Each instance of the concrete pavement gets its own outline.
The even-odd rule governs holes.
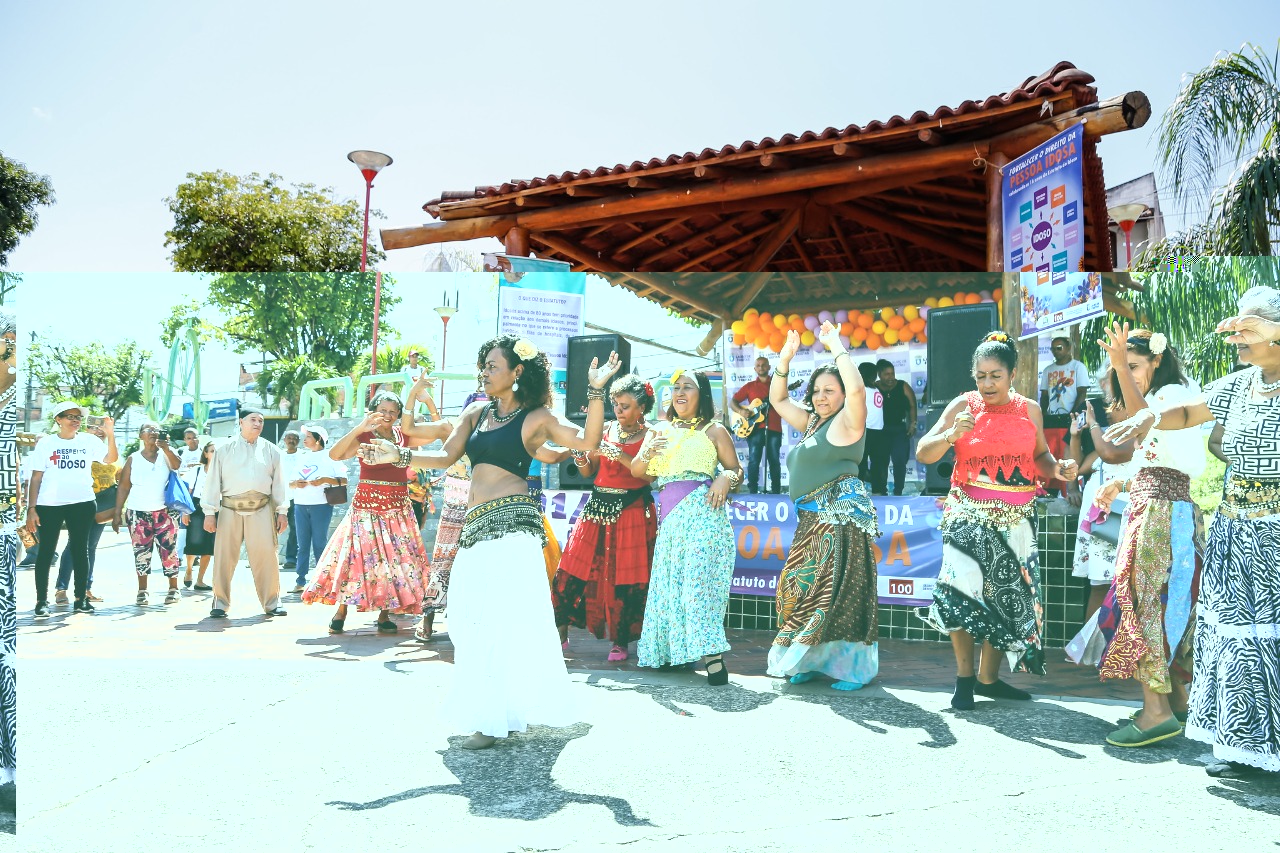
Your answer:
[[[584,723],[565,729],[536,729],[473,753],[437,717],[452,680],[447,642],[425,647],[409,638],[407,618],[397,638],[374,634],[371,615],[351,614],[345,636],[326,634],[331,608],[306,607],[287,595],[288,616],[269,620],[260,615],[247,567],[236,574],[230,620],[210,620],[208,596],[186,593],[178,605],[134,607],[132,562],[126,538],[107,533],[100,548],[95,591],[108,599],[93,616],[70,615],[68,607],[34,625],[31,571],[19,573],[20,727],[18,837],[0,839],[0,849],[203,850],[216,846],[250,850],[825,850],[829,849],[984,850],[1023,847],[1112,850],[1207,845],[1224,850],[1262,849],[1280,841],[1280,783],[1273,779],[1212,780],[1200,768],[1209,750],[1182,738],[1145,751],[1107,748],[1102,740],[1132,705],[1098,697],[1042,699],[1030,704],[982,701],[972,713],[951,712],[947,688],[895,675],[891,656],[882,652],[883,678],[855,694],[735,673],[728,688],[709,688],[698,674],[573,669],[572,676]],[[574,632],[573,648],[594,651],[584,635]]]

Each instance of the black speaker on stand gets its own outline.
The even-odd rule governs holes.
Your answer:
[[[593,358],[598,359],[600,364],[606,362],[611,352],[617,352],[621,363],[616,377],[630,372],[631,345],[627,339],[616,333],[570,337],[568,341],[567,358],[566,418],[580,424],[585,422],[587,405],[588,373]],[[612,408],[606,399],[605,420],[614,419]]]
[[[927,315],[927,342],[928,372],[926,390],[926,405],[944,408],[956,397],[975,388],[972,373],[972,356],[982,338],[999,327],[997,305],[993,302],[933,309]]]
[[[925,466],[925,471],[923,495],[946,495],[950,490],[950,480],[955,462],[955,454],[953,449],[948,449],[942,458],[935,463]],[[925,409],[924,416],[924,433],[932,428],[945,410],[945,406],[930,406]]]
[[[559,463],[559,488],[566,490],[579,490],[592,488],[595,478],[584,476],[583,471],[576,466],[575,461],[571,458]]]

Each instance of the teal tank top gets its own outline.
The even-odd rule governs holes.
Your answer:
[[[827,439],[827,432],[834,417],[819,427],[813,435],[791,448],[787,455],[788,491],[791,498],[796,500],[844,475],[859,476],[859,466],[863,457],[866,433],[855,443],[847,446],[833,446]]]

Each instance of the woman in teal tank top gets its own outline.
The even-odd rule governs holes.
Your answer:
[[[787,370],[801,342],[797,332],[790,331],[771,382],[770,402],[776,412],[804,437],[787,455],[789,491],[797,511],[797,531],[778,583],[776,602],[779,630],[768,656],[768,674],[801,683],[822,674],[833,679],[835,690],[857,690],[878,674],[877,570],[871,543],[880,534],[867,486],[859,477],[865,441],[866,391],[861,375],[845,351],[837,328],[827,321],[820,329],[819,339],[835,356],[834,364],[817,368],[810,378],[803,405],[791,401],[787,393]]]

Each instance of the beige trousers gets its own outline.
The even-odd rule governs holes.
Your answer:
[[[231,582],[238,562],[242,544],[247,548],[249,566],[253,574],[256,591],[264,611],[272,611],[280,605],[280,568],[277,555],[278,537],[276,526],[277,513],[271,504],[249,515],[244,515],[224,507],[219,510],[217,518],[217,531],[214,548],[214,566],[213,573],[214,609],[229,610]]]

